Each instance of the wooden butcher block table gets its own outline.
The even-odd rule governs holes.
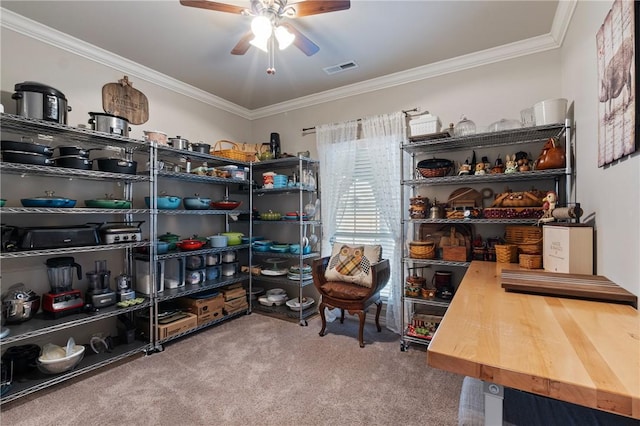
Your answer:
[[[502,423],[502,398],[504,386],[625,416],[640,419],[640,313],[628,304],[584,300],[559,296],[538,295],[507,291],[501,286],[501,269],[520,270],[519,265],[472,261],[447,311],[428,348],[427,361],[429,366],[482,380],[485,384],[485,424]]]

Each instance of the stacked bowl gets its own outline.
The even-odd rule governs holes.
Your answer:
[[[284,188],[287,186],[288,180],[288,176],[286,175],[282,175],[278,174],[274,176],[274,188]]]

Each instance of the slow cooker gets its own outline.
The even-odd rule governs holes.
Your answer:
[[[67,104],[67,100],[63,93],[52,87],[37,82],[29,81],[16,84],[14,88],[15,92],[11,97],[17,101],[17,114],[24,117],[56,122],[60,124],[67,124],[67,112],[72,110]]]
[[[101,132],[119,135],[128,138],[130,129],[129,122],[126,118],[107,113],[91,112],[89,114],[91,117],[88,122],[92,125],[92,129],[96,131]]]

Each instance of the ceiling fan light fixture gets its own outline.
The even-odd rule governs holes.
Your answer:
[[[267,53],[268,53],[268,42],[270,38],[271,37],[263,38],[256,37],[248,42],[250,43],[250,44]]]
[[[278,44],[280,50],[284,50],[291,45],[295,38],[295,34],[292,33],[283,26],[279,26],[275,28],[274,34],[277,40]]]
[[[257,40],[258,39],[262,39],[266,42],[270,37],[272,33],[273,29],[272,22],[268,17],[264,16],[256,16],[252,21],[251,25],[251,29]]]

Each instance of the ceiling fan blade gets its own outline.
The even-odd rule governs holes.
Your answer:
[[[248,50],[251,47],[250,42],[254,36],[252,31],[247,31],[241,38],[231,51],[231,54],[236,55],[244,55]]]
[[[295,37],[293,44],[306,54],[307,56],[311,56],[319,51],[319,47],[309,39],[305,36],[298,30],[290,24],[286,22],[284,22],[279,25],[283,26],[296,36]]]
[[[184,6],[194,7],[216,11],[240,14],[247,9],[246,8],[239,6],[216,2],[204,0],[180,0],[180,4]]]
[[[296,12],[295,16],[300,17],[337,11],[350,9],[350,0],[343,1],[325,0],[308,0],[289,4],[289,6],[293,7]]]

